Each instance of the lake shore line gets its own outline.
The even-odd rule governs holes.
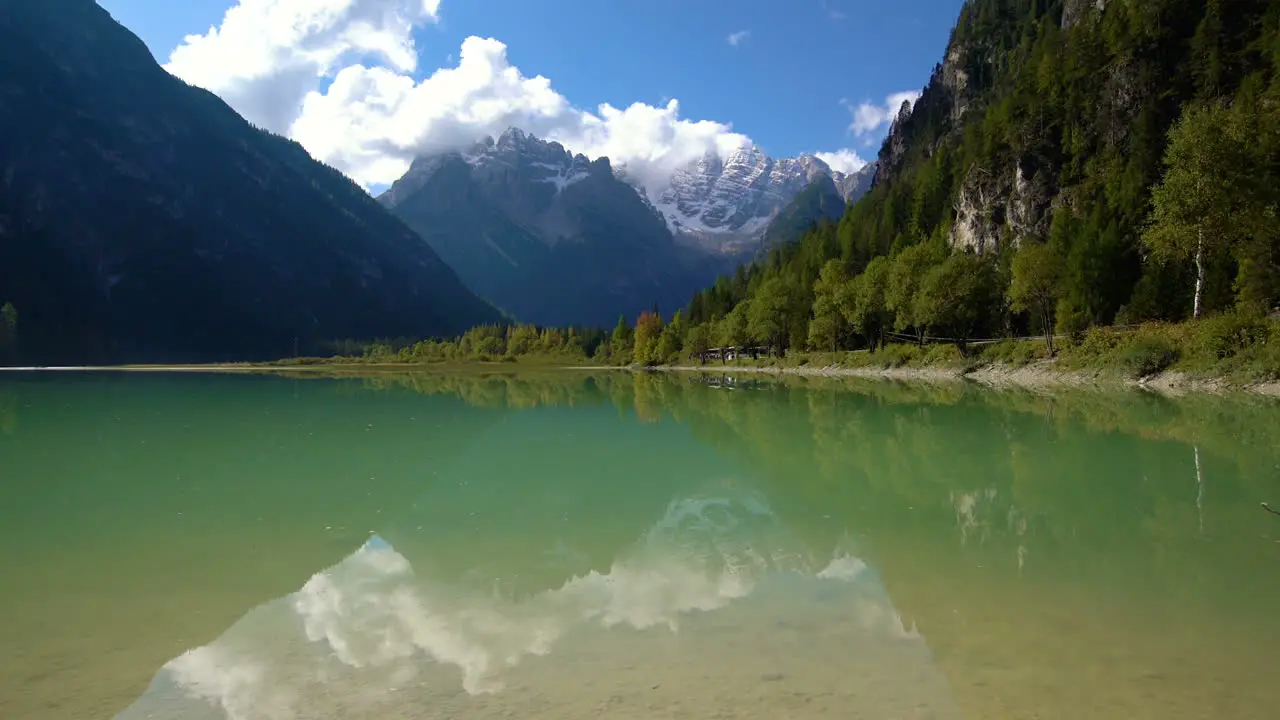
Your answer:
[[[903,382],[969,382],[994,389],[1049,390],[1053,389],[1144,390],[1166,395],[1243,393],[1280,398],[1280,381],[1249,383],[1234,382],[1226,378],[1166,370],[1140,379],[1101,369],[1060,369],[1053,360],[1022,365],[989,364],[970,368],[951,366],[862,367],[805,365],[793,366],[723,364],[639,366],[592,365],[588,364],[534,365],[506,362],[422,363],[250,363],[32,367],[0,367],[0,372],[88,372],[290,374],[323,376],[392,373],[495,373],[564,371],[583,372],[643,372],[737,374],[807,377],[876,379]]]
[[[1047,389],[1062,388],[1108,390],[1112,389],[1145,390],[1174,396],[1192,393],[1224,394],[1234,392],[1244,392],[1280,398],[1280,381],[1240,384],[1221,377],[1205,377],[1177,371],[1168,371],[1137,379],[1102,370],[1065,370],[1054,367],[1055,363],[1048,361],[1019,366],[991,364],[969,369],[958,367],[934,366],[886,368],[871,367],[815,366],[781,367],[731,365],[682,365],[660,366],[651,369],[663,372],[680,372],[765,374],[819,377],[844,377],[900,381],[945,382],[967,381],[992,388]]]

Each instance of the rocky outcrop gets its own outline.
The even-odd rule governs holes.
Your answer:
[[[1037,153],[1033,141],[1011,153],[1003,152],[967,169],[952,193],[953,222],[949,238],[952,246],[990,253],[1028,238],[1047,238],[1051,210],[1059,203],[1058,169],[1053,160]],[[911,109],[904,108],[894,122],[878,157],[877,181],[889,181],[900,170],[909,149],[928,159],[944,145],[954,147],[961,143],[966,124],[974,117],[981,118],[991,90],[992,61],[1004,52],[989,35],[977,29],[981,22],[977,5],[966,5],[942,62],[937,67],[920,100]],[[1104,143],[1115,148],[1128,141],[1138,109],[1146,99],[1133,62],[1122,57],[1097,79],[1101,90],[1096,120]],[[1107,0],[1065,0],[1061,24],[1066,30],[1106,8]],[[988,78],[983,84],[974,79]]]
[[[842,176],[838,173],[833,173],[832,178],[840,195],[848,206],[855,203],[870,190],[875,180],[877,167],[874,163],[869,163],[858,171]]]
[[[980,166],[974,166],[970,170],[958,191],[954,204],[955,218],[951,231],[950,241],[953,247],[970,249],[980,254],[999,249],[1006,208],[1006,199],[1008,195],[1007,181]]]
[[[953,247],[969,249],[980,254],[1016,247],[1026,239],[1046,239],[1048,232],[1050,207],[1054,194],[1047,172],[1030,170],[1029,163],[1017,162],[1010,168],[997,167],[994,172],[976,164],[971,168],[960,187],[954,205],[955,219],[951,229],[950,241]]]
[[[1078,24],[1092,12],[1100,13],[1105,10],[1109,0],[1064,0],[1061,24],[1064,30],[1068,30]]]
[[[1049,230],[1051,206],[1055,195],[1055,184],[1049,174],[1043,168],[1031,172],[1025,163],[1018,163],[1013,170],[1014,174],[1006,216],[1009,228],[1010,242],[1016,245],[1029,238],[1047,240]]]
[[[941,69],[941,86],[946,89],[950,104],[949,115],[951,122],[956,123],[960,121],[968,108],[970,100],[969,93],[969,74],[963,67],[965,48],[957,43],[950,47]]]

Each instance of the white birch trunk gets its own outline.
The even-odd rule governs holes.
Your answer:
[[[1201,315],[1203,287],[1205,279],[1205,266],[1203,256],[1203,228],[1198,229],[1198,241],[1195,255],[1196,277],[1194,296],[1193,317],[1198,319]]]
[[[1200,534],[1203,535],[1204,529],[1203,503],[1204,491],[1204,483],[1198,446],[1197,444],[1194,448],[1194,457],[1196,473],[1197,491],[1196,502]]]

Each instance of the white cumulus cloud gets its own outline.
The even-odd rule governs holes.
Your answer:
[[[576,108],[542,76],[528,77],[509,63],[506,46],[496,39],[473,37],[464,40],[456,67],[442,68],[420,81],[389,68],[354,65],[339,71],[328,89],[308,93],[290,133],[316,157],[340,169],[364,185],[387,185],[402,175],[415,155],[464,148],[487,135],[495,136],[512,125],[591,157],[608,156],[652,190],[675,169],[711,151],[724,155],[749,140],[724,123],[681,119],[678,100],[670,100],[661,108],[638,102],[622,110],[603,103],[593,113]]]
[[[737,47],[747,40],[751,34],[749,30],[742,30],[731,33],[727,37],[727,41],[730,46]]]
[[[446,67],[420,74],[413,30],[438,21],[441,0],[241,0],[224,15],[220,25],[186,38],[172,53],[166,69],[180,78],[218,94],[251,122],[299,141],[314,157],[335,167],[366,187],[390,184],[404,174],[414,157],[426,153],[460,149],[514,126],[593,158],[607,155],[653,194],[659,192],[673,171],[710,152],[725,156],[750,140],[727,123],[681,118],[679,101],[667,98],[659,107],[638,102],[624,108],[604,104],[592,109],[579,108],[554,89],[548,77],[527,75],[509,62],[506,44],[492,38],[468,37]],[[834,168],[843,169],[863,162],[850,150],[826,154]],[[729,37],[731,44],[747,38],[744,30]]]
[[[834,152],[818,152],[813,155],[828,165],[832,170],[846,174],[851,174],[860,170],[869,163],[862,158],[853,149],[843,148]]]
[[[863,102],[855,106],[847,101],[842,101],[850,110],[852,119],[849,130],[860,136],[868,135],[887,127],[897,116],[904,103],[909,103],[913,106],[922,94],[918,91],[904,91],[889,95],[882,104],[870,102]]]
[[[224,14],[221,24],[202,35],[190,35],[173,51],[165,68],[180,78],[218,94],[251,122],[278,132],[286,132],[296,118],[304,95],[353,59],[373,58],[402,73],[411,73],[417,69],[418,54],[411,35],[414,27],[438,19],[439,0],[241,0]]]

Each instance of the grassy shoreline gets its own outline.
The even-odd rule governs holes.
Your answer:
[[[686,361],[649,366],[600,364],[574,355],[466,358],[420,362],[375,358],[296,358],[257,363],[159,364],[25,369],[59,371],[275,373],[322,376],[417,372],[452,374],[504,374],[538,371],[645,371],[776,374],[934,381],[966,380],[993,387],[1047,388],[1057,386],[1108,388],[1139,388],[1174,394],[1189,392],[1222,393],[1240,391],[1280,397],[1280,321],[1222,315],[1213,319],[1177,324],[1152,324],[1126,329],[1094,328],[1064,344],[1051,357],[1043,340],[1008,340],[962,351],[956,345],[927,345],[891,344],[873,351],[791,352],[781,358],[774,357],[701,363]]]
[[[395,374],[509,375],[513,373],[548,372],[653,372],[719,374],[751,374],[806,377],[845,378],[933,383],[968,382],[991,388],[1048,389],[1061,388],[1107,390],[1146,390],[1172,395],[1191,393],[1222,394],[1240,392],[1280,398],[1280,381],[1243,382],[1226,376],[1170,370],[1138,378],[1108,369],[1070,369],[1057,360],[1042,360],[1025,364],[990,363],[977,365],[915,364],[887,367],[871,365],[814,364],[809,357],[796,360],[791,361],[661,365],[652,367],[575,364],[531,364],[488,362],[418,363],[355,363],[351,362],[292,364],[285,362],[253,364],[241,363],[186,365],[140,365],[43,368],[3,368],[8,371],[71,372],[282,374],[323,378]]]
[[[783,359],[771,358],[708,364],[690,369],[709,368],[754,372],[768,371],[818,375],[843,375],[900,379],[966,379],[993,386],[1041,387],[1054,385],[1145,388],[1169,393],[1246,391],[1280,396],[1280,321],[1236,315],[1227,315],[1179,324],[1148,324],[1130,328],[1094,328],[1060,345],[1051,357],[1045,340],[1007,340],[964,351],[954,345],[891,345],[872,351],[792,354]]]

